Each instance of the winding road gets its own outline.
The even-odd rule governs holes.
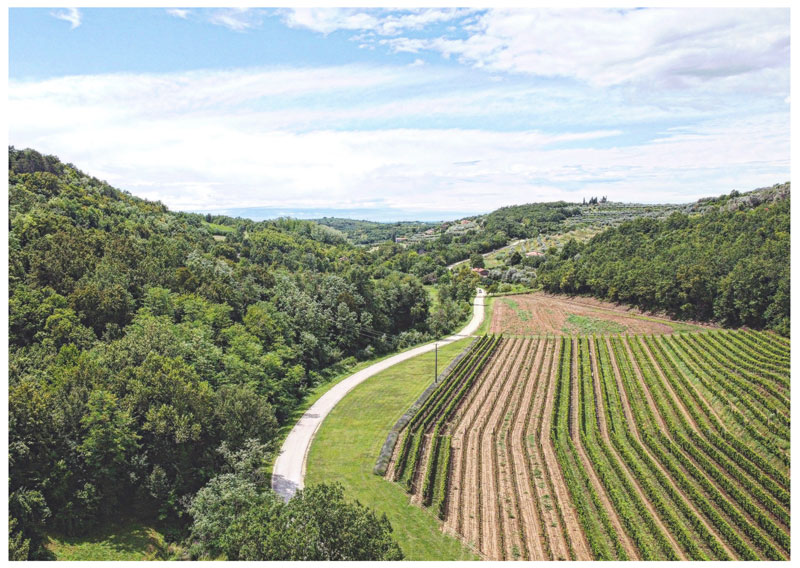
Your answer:
[[[272,489],[287,502],[298,489],[303,489],[308,453],[315,434],[327,415],[344,397],[349,391],[368,378],[396,364],[433,350],[437,344],[442,345],[453,342],[476,332],[484,317],[484,301],[486,294],[484,290],[479,288],[474,302],[472,319],[459,333],[433,343],[426,344],[398,354],[378,362],[346,378],[334,386],[315,402],[298,421],[288,435],[282,446],[274,465],[272,477]]]

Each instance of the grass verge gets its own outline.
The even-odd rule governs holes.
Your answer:
[[[487,296],[484,300],[485,305],[484,312],[484,318],[479,327],[476,331],[474,335],[484,335],[488,333],[490,328],[494,304],[497,298],[491,296]]]
[[[172,545],[168,545],[163,535],[151,526],[137,522],[117,523],[103,527],[90,536],[71,537],[55,534],[48,535],[46,547],[56,560],[71,561],[88,561],[92,560],[119,561],[168,560],[179,558],[180,550]]]
[[[335,481],[343,483],[348,497],[387,515],[394,530],[393,534],[408,560],[459,560],[476,559],[475,555],[455,538],[442,533],[438,519],[432,513],[410,504],[409,497],[401,487],[373,474],[372,470],[386,436],[397,419],[406,411],[433,379],[434,371],[434,353],[430,352],[398,364],[370,378],[355,388],[335,407],[322,424],[312,444],[307,463],[306,485]],[[439,348],[439,368],[443,369],[457,354],[469,344],[469,338]]]

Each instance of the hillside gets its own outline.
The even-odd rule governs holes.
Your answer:
[[[466,319],[479,277],[467,267],[450,271],[446,264],[507,245],[511,239],[525,240],[522,250],[543,250],[542,256],[524,257],[517,251],[491,259],[495,264],[481,284],[493,293],[518,287],[596,296],[686,318],[789,332],[789,185],[713,198],[682,206],[553,203],[506,207],[483,216],[440,224],[402,224],[391,231],[408,231],[407,242],[359,246],[352,241],[376,238],[392,225],[331,222],[327,224],[289,219],[266,221],[173,212],[160,203],[139,199],[50,156],[11,147],[9,151],[9,498],[13,545],[21,558],[47,558],[42,542],[48,532],[70,537],[90,533],[112,520],[160,521],[175,542],[197,534],[196,522],[206,509],[186,509],[198,495],[214,494],[231,474],[259,499],[269,499],[259,466],[280,444],[280,433],[309,390],[363,361],[447,334]],[[385,544],[381,528],[373,537]],[[316,498],[331,496],[321,489]]]
[[[787,183],[741,195],[736,192],[729,196],[701,201],[689,208],[689,213],[675,212],[664,220],[640,219],[627,222],[596,235],[586,243],[570,241],[559,251],[554,251],[538,269],[537,281],[546,291],[573,294],[590,294],[603,299],[635,305],[646,310],[664,311],[680,319],[713,320],[730,327],[746,326],[758,329],[767,328],[789,335],[790,255],[790,187]]]
[[[420,280],[389,257],[348,244],[339,232],[314,223],[287,219],[262,222],[170,212],[163,204],[139,199],[50,156],[9,147],[9,428],[10,508],[20,557],[46,557],[41,545],[46,531],[78,536],[119,518],[160,519],[177,539],[187,535],[186,503],[202,488],[244,455],[267,455],[276,448],[278,431],[309,389],[357,362],[440,335],[458,324],[468,309],[447,298],[434,313]]]

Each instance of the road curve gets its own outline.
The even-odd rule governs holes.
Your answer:
[[[308,409],[291,430],[283,444],[273,467],[272,489],[287,502],[298,489],[303,489],[307,457],[314,435],[327,415],[350,390],[368,378],[398,363],[433,350],[436,344],[441,345],[451,343],[475,332],[483,321],[485,291],[479,288],[474,303],[472,319],[459,333],[436,342],[429,343],[398,354],[373,364],[341,381],[329,390]]]

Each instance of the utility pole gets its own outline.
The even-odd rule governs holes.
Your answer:
[[[436,343],[435,346],[435,372],[434,381],[436,382],[438,379],[438,343]]]

